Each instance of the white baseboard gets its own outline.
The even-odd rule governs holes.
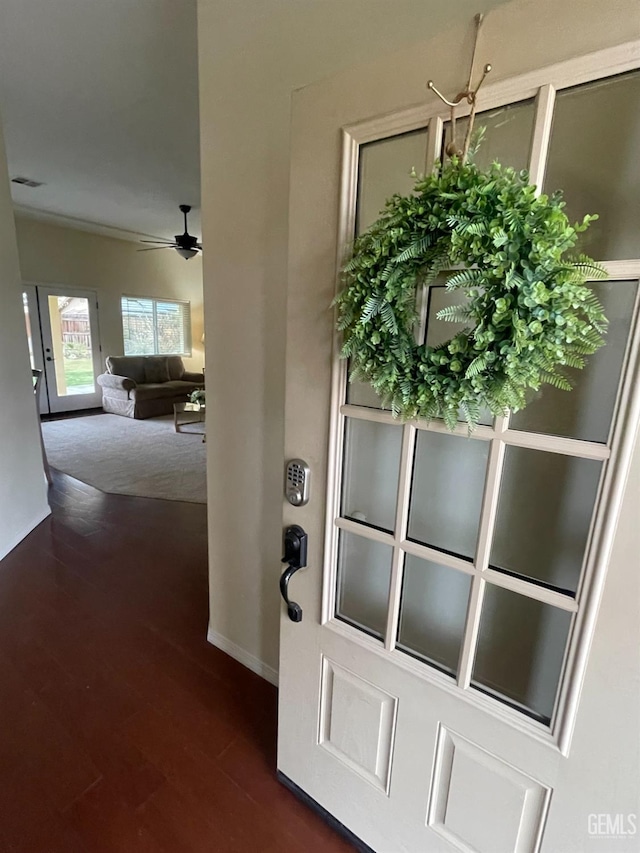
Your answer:
[[[26,536],[46,518],[51,514],[51,508],[47,505],[45,510],[37,515],[33,520],[18,532],[0,552],[0,560],[4,559]]]
[[[209,625],[207,636],[208,642],[220,649],[252,671],[276,686],[278,685],[278,671],[273,668],[214,630]]]

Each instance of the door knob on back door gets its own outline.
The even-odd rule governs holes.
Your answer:
[[[298,622],[302,621],[302,609],[299,604],[289,599],[288,592],[288,585],[291,578],[299,569],[306,567],[307,563],[307,533],[298,525],[291,525],[284,530],[284,556],[281,561],[288,564],[288,568],[283,572],[280,578],[280,588],[281,594],[287,606],[288,615],[291,621]]]

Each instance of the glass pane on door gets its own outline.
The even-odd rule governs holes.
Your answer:
[[[343,482],[342,509],[343,516],[390,532],[394,530],[403,427],[350,418],[346,418]]]
[[[476,114],[473,133],[483,126],[485,130],[484,139],[473,160],[481,168],[488,168],[494,160],[521,171],[528,168],[535,113],[535,101],[532,99]],[[461,148],[468,125],[468,119],[463,118],[456,121],[456,135],[458,144]],[[450,121],[445,126],[445,146],[450,141],[451,133]]]
[[[426,293],[427,301],[426,344],[431,347],[438,347],[448,342],[457,334],[474,327],[473,321],[465,322],[452,322],[438,317],[439,312],[445,308],[469,305],[469,299],[464,290],[446,291],[446,281],[454,273],[447,273],[439,276],[428,288]]]
[[[360,234],[378,219],[387,199],[397,193],[406,194],[412,191],[416,180],[412,173],[413,169],[418,173],[424,172],[428,140],[428,131],[426,128],[361,145],[359,155],[359,172],[356,217],[356,234]],[[349,383],[347,390],[347,400],[348,404],[383,409],[382,400],[367,383],[356,381]]]
[[[46,354],[53,360],[55,371],[56,394],[60,397],[75,395],[94,394],[96,390],[94,370],[88,299],[83,297],[50,295],[47,297],[52,349],[51,354]]]
[[[396,193],[407,194],[412,191],[416,180],[411,171],[424,174],[428,139],[428,129],[422,129],[361,145],[360,150],[356,233],[360,234],[376,221],[384,207],[386,200]]]
[[[405,560],[402,589],[400,622],[397,646],[410,654],[421,658],[437,668],[455,676],[457,671],[471,583],[471,578],[468,574],[407,554]]]
[[[603,443],[608,439],[633,313],[637,290],[637,281],[608,281],[591,283],[593,290],[603,305],[609,324],[604,346],[593,355],[587,357],[585,368],[581,370],[562,368],[574,386],[570,393],[547,384],[532,394],[532,400],[526,408],[510,417],[510,428],[556,435]]]
[[[385,635],[391,571],[392,547],[340,530],[339,543],[338,572],[338,595],[336,613],[338,617],[381,639]]]
[[[367,383],[357,380],[349,381],[347,388],[347,403],[351,405],[363,406],[371,408],[382,409],[384,408],[381,397],[375,391],[372,386]]]
[[[602,462],[511,446],[506,449],[490,563],[493,568],[536,581],[543,585],[572,594],[577,590],[599,483]]]
[[[571,613],[488,583],[485,592],[472,680],[474,686],[520,708],[532,716],[548,723],[551,719],[571,621]]]
[[[475,553],[489,449],[488,442],[428,431],[420,430],[417,437],[409,516],[408,538],[434,548],[472,560]]]
[[[599,260],[640,258],[640,160],[637,155],[640,145],[640,72],[635,72],[559,92],[556,100],[544,189],[548,194],[562,187],[566,201],[566,214],[572,222],[580,220],[588,213],[600,216],[579,239],[579,249]]]

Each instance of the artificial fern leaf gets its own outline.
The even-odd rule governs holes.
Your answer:
[[[446,283],[446,287],[447,291],[452,291],[457,289],[473,287],[480,284],[483,280],[483,272],[478,269],[465,269],[449,277]]]
[[[431,245],[433,241],[433,238],[431,234],[426,234],[414,242],[398,255],[395,257],[394,262],[397,264],[403,263],[408,260],[420,257]]]
[[[383,304],[380,298],[372,295],[367,300],[361,315],[360,322],[364,324],[370,321],[381,309]]]
[[[457,306],[448,306],[439,310],[436,314],[437,319],[452,322],[464,322],[475,317],[469,307],[459,305]]]

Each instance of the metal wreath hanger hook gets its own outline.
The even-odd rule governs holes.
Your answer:
[[[481,12],[475,16],[475,34],[474,45],[466,87],[456,95],[453,101],[448,100],[435,86],[433,80],[427,81],[427,88],[435,93],[440,100],[450,108],[451,132],[451,140],[446,147],[445,152],[450,158],[458,157],[465,163],[468,153],[475,116],[477,95],[486,77],[492,69],[491,63],[485,64],[482,75],[477,85],[473,89],[472,86],[479,35],[484,16]],[[465,100],[471,107],[468,125],[462,150],[459,148],[456,139],[456,119],[455,110]]]

